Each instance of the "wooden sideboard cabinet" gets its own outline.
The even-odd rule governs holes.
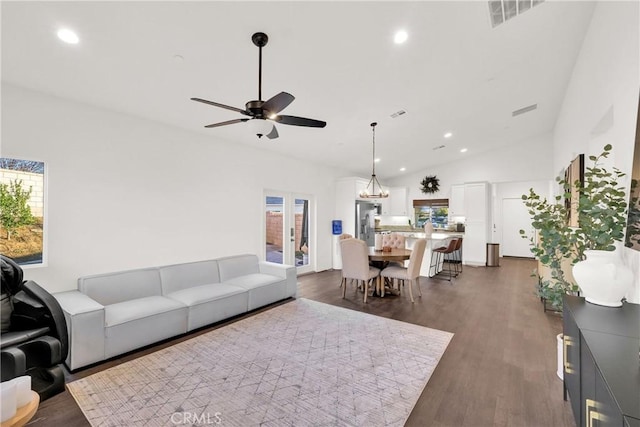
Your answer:
[[[563,312],[564,342],[564,398],[569,398],[577,426],[594,427],[599,426],[640,427],[640,305],[624,303],[620,308],[603,307],[588,303],[581,297],[565,296]]]

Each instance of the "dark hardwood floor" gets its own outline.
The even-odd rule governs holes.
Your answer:
[[[340,271],[328,271],[300,276],[300,297],[455,333],[452,340],[408,419],[407,426],[533,426],[549,427],[575,426],[569,403],[563,401],[562,382],[556,375],[556,335],[562,331],[562,319],[558,314],[544,313],[540,301],[534,294],[535,279],[530,275],[536,264],[530,259],[500,258],[500,267],[465,267],[461,275],[452,281],[421,278],[422,298],[414,291],[415,303],[411,303],[406,292],[400,296],[372,297],[364,304],[360,293],[351,285],[344,300],[339,289]],[[42,403],[30,426],[88,426],[87,422],[70,394],[64,392]],[[224,323],[189,334],[68,375],[69,382],[206,332],[230,322]]]

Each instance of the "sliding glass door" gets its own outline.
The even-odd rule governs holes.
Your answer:
[[[313,271],[312,262],[312,251],[314,247],[311,237],[312,223],[311,197],[289,193],[270,191],[265,193],[264,200],[265,223],[264,230],[264,260],[281,264],[295,265],[299,273]]]

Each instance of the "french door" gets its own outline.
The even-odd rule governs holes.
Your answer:
[[[313,272],[312,262],[315,245],[312,241],[312,201],[311,196],[273,191],[266,191],[264,197],[264,260],[272,262],[297,266],[298,273]]]

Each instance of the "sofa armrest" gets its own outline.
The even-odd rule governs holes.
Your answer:
[[[70,371],[105,359],[105,315],[104,306],[79,291],[69,291],[54,294],[64,313],[69,338],[68,347],[68,353],[65,363]]]
[[[268,274],[286,279],[286,297],[297,297],[297,271],[295,266],[279,264],[266,261],[259,261],[259,271],[263,274]]]

